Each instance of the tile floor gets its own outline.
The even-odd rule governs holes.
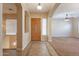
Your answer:
[[[33,41],[29,51],[28,56],[50,56],[50,53],[49,53],[47,48],[46,45],[47,42],[43,42],[35,41],[37,42]]]

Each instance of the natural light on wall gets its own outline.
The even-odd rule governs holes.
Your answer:
[[[47,35],[47,31],[46,26],[47,22],[46,18],[42,18],[42,35]]]

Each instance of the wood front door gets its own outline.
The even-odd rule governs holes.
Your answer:
[[[41,41],[41,19],[39,18],[32,18],[31,21],[31,40],[34,41]]]

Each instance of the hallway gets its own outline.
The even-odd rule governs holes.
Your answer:
[[[46,42],[38,42],[40,41],[37,42],[33,41],[29,51],[28,56],[50,56],[50,55],[46,46]]]
[[[75,4],[74,2],[73,4],[69,3],[65,4],[66,3],[21,3],[17,4],[13,3],[14,4],[10,3],[11,4],[7,3],[3,3],[3,9],[2,7],[3,13],[1,10],[2,14],[2,19],[0,21],[1,21],[0,25],[1,23],[0,29],[1,27],[0,36],[0,42],[2,42],[0,46],[0,53],[1,51],[0,55],[7,56],[73,56],[71,55],[75,56],[79,55],[79,7],[79,3]]]

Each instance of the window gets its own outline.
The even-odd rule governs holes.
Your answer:
[[[46,24],[47,26],[47,22],[46,18],[43,18],[42,21],[42,35],[47,35],[47,27]]]
[[[6,22],[6,34],[9,35],[16,35],[17,27],[17,21],[14,19],[7,19]]]

